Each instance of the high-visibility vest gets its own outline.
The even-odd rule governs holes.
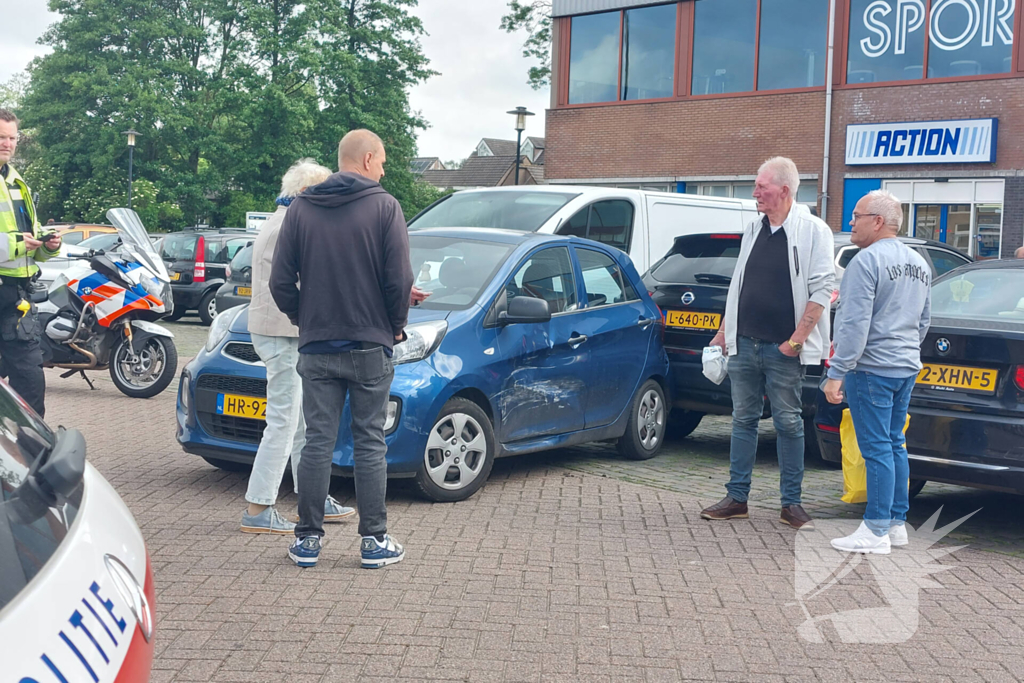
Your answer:
[[[24,201],[33,235],[37,237],[41,234],[41,227],[36,216],[30,189],[17,171],[8,164],[8,174],[5,182],[0,182],[0,280],[4,277],[32,277],[39,269],[36,263],[44,261],[57,254],[48,250],[44,245],[30,252],[26,249],[15,213],[15,200],[19,198]]]

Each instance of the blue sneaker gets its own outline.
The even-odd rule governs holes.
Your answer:
[[[260,514],[253,516],[248,514],[247,509],[243,512],[240,530],[245,533],[266,533],[283,535],[288,534],[294,534],[295,524],[283,518],[273,505],[263,510]]]
[[[298,566],[303,568],[310,567],[314,567],[317,563],[322,546],[321,537],[312,534],[301,539],[297,538],[290,547],[288,553],[289,558]]]
[[[343,506],[329,495],[328,495],[325,501],[324,514],[324,523],[340,523],[345,519],[356,515],[356,510],[351,507]]]
[[[384,541],[380,542],[373,536],[362,536],[361,546],[362,568],[378,568],[401,561],[404,557],[404,548],[389,535],[385,534]]]

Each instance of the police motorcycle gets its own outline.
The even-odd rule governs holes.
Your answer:
[[[106,217],[118,230],[121,245],[108,251],[92,251],[71,258],[77,262],[57,276],[48,290],[48,300],[39,305],[44,366],[68,369],[63,378],[79,373],[94,390],[96,388],[84,371],[108,369],[112,380],[119,390],[130,397],[149,398],[162,392],[177,374],[177,354],[172,332],[153,322],[173,311],[170,279],[164,263],[153,247],[138,215],[131,209],[115,208],[107,212]]]

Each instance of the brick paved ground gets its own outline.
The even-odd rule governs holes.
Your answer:
[[[794,602],[794,531],[776,522],[770,429],[757,468],[757,499],[750,521],[712,524],[699,520],[700,506],[721,496],[727,438],[722,420],[711,420],[695,435],[649,463],[624,463],[603,445],[498,462],[488,485],[474,498],[458,504],[426,504],[397,484],[389,492],[390,530],[408,546],[406,561],[378,572],[358,569],[355,525],[332,526],[319,568],[300,571],[285,558],[287,539],[239,534],[245,477],[216,470],[179,450],[173,439],[173,389],[148,402],[123,398],[101,374],[94,393],[83,382],[49,373],[48,421],[84,430],[92,462],[115,486],[134,513],[146,537],[157,581],[158,631],[153,681],[330,681],[351,679],[499,681],[721,680],[726,681],[1008,681],[1024,679],[1024,559],[982,549],[982,535],[1001,534],[1001,549],[1020,552],[1020,500],[929,485],[915,506],[916,518],[945,501],[948,507],[984,505],[991,523],[975,525],[971,546],[941,560],[953,568],[933,577],[942,587],[922,591],[919,629],[906,644],[844,645],[831,627],[823,627],[825,643],[806,643],[795,631],[806,615]],[[811,615],[885,604],[868,572],[860,568],[806,604]],[[809,507],[834,509],[835,471],[816,470],[808,475]],[[343,480],[334,487],[335,497],[351,502],[353,487]],[[280,501],[285,512],[294,511],[294,495]],[[1017,526],[998,521],[1012,516]]]

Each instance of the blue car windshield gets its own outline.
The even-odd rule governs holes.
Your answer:
[[[1024,322],[1024,268],[999,268],[970,270],[943,279],[933,285],[931,311],[933,317],[985,320],[1002,320],[1010,322]]]
[[[419,214],[408,226],[413,230],[435,227],[466,227],[495,228],[529,232],[537,231],[550,217],[578,194],[523,190],[503,191],[478,191],[453,194]]]
[[[425,309],[444,310],[464,309],[472,304],[511,251],[514,245],[460,238],[418,235],[410,234],[410,252],[416,287],[431,294],[420,306]]]

